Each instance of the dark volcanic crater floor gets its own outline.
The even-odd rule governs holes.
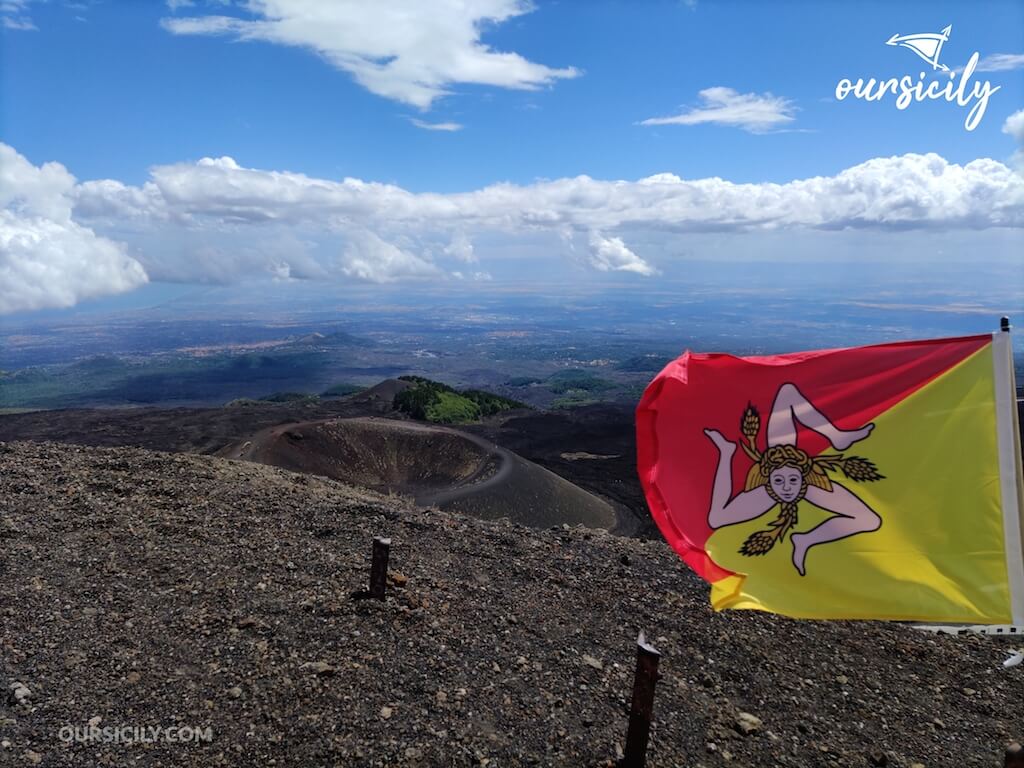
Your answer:
[[[289,470],[327,477],[370,490],[398,493],[412,497],[420,507],[434,506],[492,520],[502,517],[537,528],[566,524],[608,529],[626,536],[638,526],[634,514],[475,434],[443,426],[391,418],[347,418],[296,423],[263,430],[221,450],[218,456],[255,461]]]
[[[207,457],[39,443],[0,443],[0,764],[56,766],[436,766],[609,766],[624,739],[636,633],[643,628],[664,655],[655,706],[649,766],[997,766],[1004,744],[1024,729],[1024,667],[1001,667],[1009,638],[934,636],[889,623],[799,622],[751,612],[711,613],[704,586],[666,546],[582,529],[535,530],[428,510],[321,479],[259,465]],[[211,728],[213,740],[200,744],[66,745],[58,737],[62,725],[84,726],[96,717],[100,726],[194,726]],[[372,535],[392,537],[392,584],[387,602],[355,601],[349,595],[365,586]],[[8,687],[16,682],[28,688],[18,704]]]
[[[553,412],[519,411],[480,424],[464,426],[463,430],[485,437],[585,489],[599,495],[632,512],[637,521],[634,536],[660,539],[661,535],[650,516],[637,475],[634,407],[629,405],[602,403]]]
[[[259,403],[215,408],[157,408],[73,409],[0,415],[0,441],[45,440],[92,446],[132,446],[165,451],[213,454],[232,450],[259,433],[288,425],[330,419],[380,416],[410,423],[392,409],[393,394],[408,383],[387,379],[365,393],[303,405]],[[490,442],[598,497],[613,508],[617,533],[658,538],[660,534],[650,518],[636,472],[633,407],[611,404],[598,404],[564,411],[542,412],[523,409],[500,414],[480,424],[460,425],[457,430]],[[484,517],[512,513],[516,519],[542,524],[546,513],[537,506],[538,494],[516,498],[506,493],[482,500]],[[590,513],[577,511],[594,505],[534,467],[520,467],[532,480],[526,486],[546,486],[545,496],[568,500],[566,521],[573,523],[596,518]],[[464,498],[445,504],[462,512],[470,509],[471,500]],[[283,464],[299,471],[303,466]],[[371,485],[384,486],[374,478]]]

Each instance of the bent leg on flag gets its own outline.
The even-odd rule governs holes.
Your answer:
[[[704,432],[719,450],[719,459],[713,484],[711,506],[708,517],[708,525],[714,529],[724,526],[744,522],[761,516],[776,504],[763,487],[741,492],[731,499],[733,482],[732,475],[732,460],[736,450],[736,444],[728,440],[717,430],[705,429]]]
[[[873,428],[873,424],[869,424],[860,429],[847,431],[837,428],[832,422],[813,406],[794,384],[786,383],[780,387],[774,401],[768,423],[767,437],[769,446],[797,444],[796,422],[824,436],[836,449],[841,451],[848,448],[854,443],[867,437]]]
[[[807,488],[806,500],[818,507],[838,515],[823,522],[808,532],[802,533],[794,533],[791,537],[793,544],[793,563],[801,575],[805,575],[805,560],[808,549],[819,544],[834,541],[858,534],[877,530],[881,525],[881,517],[853,493],[838,483],[833,483],[831,492],[812,486]]]

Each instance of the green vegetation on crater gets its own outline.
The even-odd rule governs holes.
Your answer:
[[[414,385],[394,397],[395,408],[417,419],[446,424],[456,424],[472,422],[512,408],[526,407],[522,403],[481,390],[469,389],[460,392],[445,384],[416,376],[400,376],[401,380],[410,382]]]
[[[612,382],[601,378],[581,369],[569,369],[552,374],[547,380],[548,387],[554,394],[565,394],[575,391],[595,393],[613,389],[616,385]]]
[[[437,393],[433,401],[425,409],[425,419],[435,423],[451,424],[464,423],[480,420],[480,410],[473,402],[455,393],[442,391]]]
[[[600,400],[578,391],[573,392],[555,399],[550,406],[555,410],[567,409],[599,403]]]

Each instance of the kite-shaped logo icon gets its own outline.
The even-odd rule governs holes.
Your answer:
[[[938,33],[922,33],[899,36],[895,34],[887,41],[885,45],[906,47],[928,63],[932,65],[933,69],[940,69],[948,72],[948,67],[939,63],[939,57],[943,45],[949,38],[952,28],[951,24]]]

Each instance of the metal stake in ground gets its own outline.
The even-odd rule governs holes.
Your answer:
[[[624,756],[620,763],[621,768],[643,768],[646,763],[646,753],[652,716],[655,685],[660,676],[658,670],[661,653],[646,642],[644,633],[640,631],[637,641],[637,663]]]
[[[385,599],[385,594],[390,546],[391,542],[390,538],[375,537],[373,541],[372,560],[370,578],[369,596],[382,601]]]

